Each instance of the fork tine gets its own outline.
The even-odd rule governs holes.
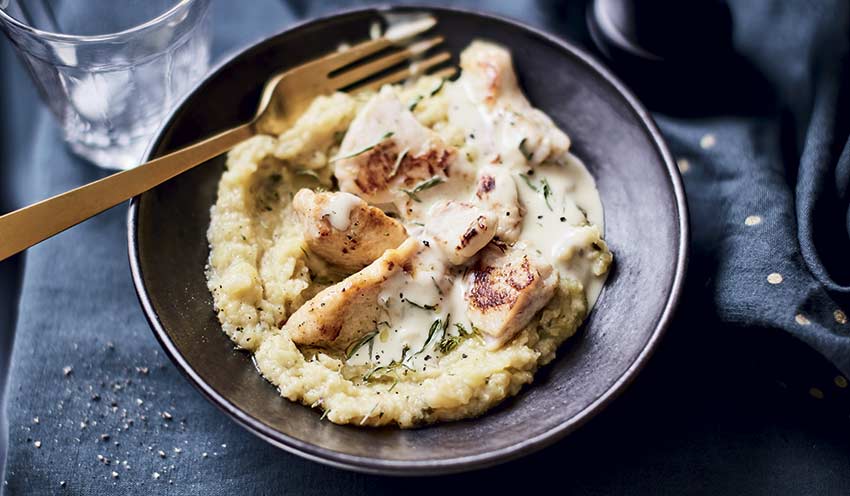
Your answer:
[[[437,77],[441,79],[448,79],[454,76],[457,72],[457,68],[453,66],[438,71],[428,75],[432,76]]]
[[[384,84],[393,84],[404,80],[414,75],[426,74],[427,69],[444,62],[450,59],[450,54],[444,52],[416,64],[415,71],[410,66],[392,73],[379,79],[357,87],[351,88],[349,92],[369,90],[378,91]],[[450,77],[456,73],[456,67],[449,67],[436,72],[430,75],[446,78]]]
[[[386,38],[379,38],[354,45],[343,51],[332,53],[310,63],[329,72],[336,70],[388,47],[394,45],[393,41]]]
[[[331,85],[338,88],[345,87],[378,73],[414,56],[425,53],[430,49],[438,45],[444,41],[443,37],[439,36],[430,39],[415,43],[405,49],[378,59],[330,78]]]

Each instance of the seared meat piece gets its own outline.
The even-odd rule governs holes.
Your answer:
[[[447,146],[437,134],[420,124],[406,106],[401,103],[390,88],[383,88],[358,114],[347,131],[340,148],[335,167],[335,173],[342,191],[353,193],[371,203],[391,203],[402,188],[409,189],[424,181],[436,176],[447,177],[456,153],[454,149]]]
[[[308,189],[302,189],[293,198],[293,207],[303,225],[305,239],[310,250],[328,262],[350,271],[359,270],[375,260],[383,254],[385,250],[397,247],[407,238],[407,232],[401,223],[385,214],[379,209],[368,205],[361,199],[351,194],[342,192],[328,193],[316,193]]]
[[[466,276],[466,290],[464,296],[468,303],[468,317],[473,325],[483,333],[489,349],[497,349],[509,340],[530,321],[535,314],[546,305],[553,295],[559,279],[558,272],[550,265],[520,246],[510,247],[501,247],[491,243],[485,250],[477,264]]]
[[[385,281],[400,271],[409,263],[421,246],[418,240],[410,238],[396,249],[387,250],[381,257],[365,268],[342,281],[323,290],[293,313],[282,328],[296,344],[316,346],[337,349],[344,349],[355,340],[375,329],[377,324],[381,319],[382,308],[378,299]]]
[[[425,230],[434,240],[437,246],[452,264],[459,265],[464,263],[490,242],[496,233],[499,220],[495,213],[480,208],[469,203],[450,201],[443,201],[433,205],[429,212]]]
[[[479,41],[475,41],[461,53],[461,62],[462,74],[460,81],[467,89],[467,94],[490,111],[503,126],[509,126],[511,135],[518,136],[518,147],[530,164],[538,164],[548,159],[559,159],[569,150],[570,142],[568,136],[555,125],[548,116],[530,104],[521,90],[513,68],[510,52],[497,44]]]
[[[502,167],[488,166],[482,168],[479,173],[476,194],[479,205],[484,209],[495,213],[498,218],[498,228],[496,235],[502,241],[513,244],[518,238],[522,228],[522,220],[524,213],[519,202],[516,185],[509,171]]]

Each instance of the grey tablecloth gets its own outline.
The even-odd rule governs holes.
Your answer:
[[[719,493],[846,494],[850,481],[844,373],[848,372],[847,324],[841,323],[842,295],[846,294],[846,227],[848,158],[846,89],[848,10],[844,2],[741,1],[733,2],[737,48],[762,75],[773,104],[767,110],[745,115],[715,112],[688,118],[655,115],[682,165],[693,218],[694,255],[684,301],[675,324],[652,362],[626,395],[582,430],[543,452],[498,468],[447,478],[410,480],[366,476],[330,469],[277,450],[248,434],[207,403],[162,355],[138,307],[127,269],[124,229],[125,207],[118,207],[32,249],[26,258],[0,264],[0,329],[9,337],[11,317],[18,310],[13,351],[0,354],[0,378],[6,358],[11,364],[4,409],[8,422],[0,447],[5,459],[2,489],[3,494],[335,494],[414,493],[528,491],[527,480],[576,492],[598,494]],[[7,209],[103,176],[103,172],[73,157],[62,145],[56,124],[41,106],[4,40],[0,57],[2,144],[1,209]],[[216,0],[216,56],[311,16],[349,2],[329,3]],[[582,2],[463,2],[466,7],[504,13],[571,38],[589,47]]]

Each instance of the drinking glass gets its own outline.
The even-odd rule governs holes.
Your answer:
[[[151,137],[170,108],[206,72],[209,63],[211,38],[210,0],[0,0],[0,26],[16,48],[20,59],[31,75],[44,101],[60,122],[66,142],[75,153],[102,167],[118,169],[131,168],[139,163]]]

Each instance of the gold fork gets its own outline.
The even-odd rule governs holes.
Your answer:
[[[266,82],[255,117],[249,122],[148,162],[132,169],[118,173],[23,208],[0,217],[0,261],[5,259],[172,178],[227,151],[242,141],[259,134],[278,135],[293,123],[316,96],[344,89],[351,91],[375,90],[386,84],[395,83],[430,70],[450,59],[450,54],[444,51],[374,80],[369,79],[409,59],[421,55],[444,41],[440,36],[412,43],[402,49],[370,61],[366,60],[369,56],[396,45],[431,28],[434,22],[423,24],[396,37],[390,35],[355,45],[344,51],[333,53],[290,70],[276,74]],[[434,71],[431,75],[448,78],[456,72],[455,66]]]

